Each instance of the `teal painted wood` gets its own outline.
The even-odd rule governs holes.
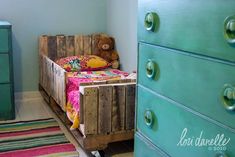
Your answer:
[[[140,133],[136,133],[135,136],[135,147],[134,145],[135,149],[134,156],[137,157],[167,157],[169,156],[160,150],[150,142],[147,141]]]
[[[178,51],[164,48],[156,46],[148,45],[140,43],[139,48],[138,73],[139,71],[138,79],[138,83],[155,91],[180,103],[193,109],[234,129],[235,129],[235,124],[233,120],[235,116],[235,111],[228,111],[224,108],[222,99],[221,98],[224,89],[224,85],[227,84],[235,85],[235,65],[231,65],[203,59],[183,54]],[[149,59],[150,59],[158,65],[159,73],[154,79],[146,77],[146,65]]]
[[[8,83],[10,82],[10,78],[9,63],[9,55],[7,54],[0,54],[0,83]]]
[[[229,44],[224,37],[224,23],[225,19],[229,16],[235,15],[235,10],[234,8],[235,4],[235,0],[227,0],[226,2],[222,0],[197,0],[195,1],[187,0],[139,0],[138,9],[138,40],[140,41],[182,50],[196,53],[230,61],[235,62],[235,44]],[[157,13],[158,17],[156,21],[160,21],[154,32],[146,30],[144,23],[145,15],[149,12],[153,12]],[[235,31],[233,30],[234,40],[235,38]],[[231,24],[231,29],[235,29]]]
[[[9,32],[8,34],[8,29],[4,28],[2,29],[0,29],[0,54],[3,53],[5,53],[9,51],[9,43],[8,38]]]
[[[15,114],[14,95],[14,90],[13,73],[12,44],[11,30],[11,26],[8,22],[4,21],[5,22],[0,21],[0,120],[4,120],[13,119],[15,118]]]
[[[216,157],[217,153],[221,152],[220,149],[225,149],[223,152],[229,157],[235,156],[235,133],[211,123],[188,111],[178,106],[174,103],[164,100],[161,98],[138,86],[138,93],[137,100],[138,98],[137,115],[137,132],[140,132],[144,135],[153,143],[173,157]],[[219,137],[224,136],[222,140],[227,140],[228,143],[223,147],[212,145],[211,147],[205,146],[197,146],[203,139],[214,139],[215,142],[217,134]],[[153,119],[151,125],[146,125],[145,120],[145,111],[147,110],[151,111]],[[183,132],[186,128],[188,132]],[[187,143],[188,145],[183,145]],[[147,153],[147,150],[144,151]],[[184,141],[188,139],[188,141]]]
[[[12,96],[12,89],[11,84],[0,84],[0,120],[14,119],[15,117],[14,110],[15,110],[14,108]]]

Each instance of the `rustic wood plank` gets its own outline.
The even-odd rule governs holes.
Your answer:
[[[123,130],[124,130],[125,124],[125,99],[126,101],[125,95],[126,97],[125,91],[125,87],[124,85],[122,86],[114,86],[113,89],[113,93],[112,110],[112,132]]]
[[[46,55],[47,57],[48,53],[48,36],[46,35],[42,35],[44,36],[40,36],[39,39],[39,54],[42,55]]]
[[[65,77],[65,73],[64,69],[61,69],[61,77],[60,82],[61,80],[60,84],[61,82],[61,91],[60,89],[61,93],[61,102],[62,110],[65,111],[66,111],[66,86]]]
[[[63,84],[62,88],[63,90],[62,95],[62,99],[63,109],[62,107],[63,111],[67,112],[66,111],[67,104],[66,91],[67,93],[66,88],[67,74],[67,73],[63,68],[59,67],[62,69],[63,69],[63,80],[61,80],[62,82],[61,83]]]
[[[45,76],[46,70],[46,59],[44,58],[46,58],[43,54],[42,59],[42,82],[41,83],[43,84],[41,84],[45,91],[47,92],[46,89],[46,83],[45,85],[46,79],[46,74]]]
[[[84,48],[83,46],[84,50],[84,55],[90,55],[91,54],[92,44],[91,39],[91,35],[87,35],[83,37],[83,44]]]
[[[51,60],[55,61],[57,58],[57,43],[56,36],[48,36],[48,56]]]
[[[100,54],[98,47],[98,44],[101,34],[92,34],[91,39],[92,37],[91,46],[91,52],[93,55],[97,55]]]
[[[84,48],[83,43],[84,45],[83,41],[84,43],[83,38],[83,36],[81,35],[75,35],[75,55],[83,55],[84,53]]]
[[[58,35],[56,36],[57,44],[57,60],[59,58],[66,57],[67,56],[66,51],[66,37],[63,35]]]
[[[97,113],[98,99],[98,89],[96,88],[87,88],[85,89],[84,98],[84,117],[85,133],[86,135],[93,134],[97,134],[97,121],[98,117]]]
[[[57,92],[58,94],[58,90],[57,87],[58,89],[57,83],[58,85],[58,67],[57,69],[58,65],[56,64],[54,64],[54,68],[53,75],[54,79],[53,84],[53,96],[52,96],[57,103],[58,103],[58,95]]]
[[[50,91],[49,95],[51,95],[52,91],[51,90],[52,88],[51,87],[53,83],[53,66],[54,62],[47,57],[47,60],[49,65],[48,70],[48,75],[49,79],[48,82],[49,80],[48,85],[49,91]]]
[[[52,61],[51,68],[51,77],[50,90],[51,88],[50,93],[51,91],[50,96],[54,97],[55,92],[54,89],[54,84],[55,76],[54,71],[54,67],[56,63]]]
[[[111,119],[112,97],[112,86],[102,86],[100,87],[99,88],[99,104],[98,121],[98,133],[101,134],[106,134],[111,132]]]
[[[135,85],[130,85],[126,86],[126,130],[129,130],[134,129],[134,125],[135,109]]]
[[[46,57],[42,56],[42,84],[41,84],[44,89],[45,89],[45,82],[46,76],[45,75],[46,63],[45,58]]]
[[[73,36],[67,36],[66,39],[66,46],[67,56],[74,56],[75,54],[75,37]]]
[[[65,80],[66,76],[65,70],[58,65],[56,64],[54,64],[53,72],[52,72],[54,76],[52,77],[54,77],[53,82],[53,87],[51,87],[53,91],[52,94],[52,96],[56,102],[62,109],[63,110],[65,111],[66,109],[66,81],[65,83],[66,79]]]
[[[50,86],[51,88],[50,84],[51,80],[51,63],[49,58],[45,56],[44,59],[44,67],[43,76],[44,74],[43,78],[44,77],[43,81],[43,85],[47,93],[50,95],[51,92],[49,91],[51,91]]]

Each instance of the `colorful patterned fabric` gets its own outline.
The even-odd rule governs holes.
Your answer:
[[[31,157],[35,156],[40,157],[78,157],[79,155],[75,148],[68,140],[60,129],[58,123],[54,119],[50,118],[51,119],[36,120],[32,121],[16,122],[4,124],[0,124],[0,157]]]
[[[63,58],[60,59],[55,62],[68,72],[75,72],[84,71],[101,70],[107,68],[112,65],[105,60],[97,56],[93,55],[81,55],[79,56],[71,56]]]
[[[73,122],[77,122],[79,121],[75,118],[79,118],[78,115],[80,109],[79,100],[80,102],[79,87],[80,83],[90,82],[101,81],[112,80],[116,80],[125,78],[130,74],[116,69],[108,69],[104,71],[89,71],[83,72],[77,73],[79,72],[72,73],[68,73],[67,78],[68,76],[66,88],[67,104],[67,115],[69,119]],[[76,129],[74,128],[78,127],[78,124],[74,124],[71,128],[72,129]]]

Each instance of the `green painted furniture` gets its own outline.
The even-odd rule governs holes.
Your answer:
[[[186,51],[189,51],[197,54],[209,56],[230,61],[235,61],[234,45],[235,41],[235,12],[234,8],[235,4],[235,0],[226,0],[226,3],[222,0],[207,0],[206,2],[203,0],[198,0],[194,1],[186,0],[139,0],[138,7],[138,40],[140,41]],[[153,14],[147,14],[149,13],[155,13]]]
[[[4,21],[0,21],[0,120],[5,120],[14,119],[15,117],[15,112],[14,97],[13,74],[12,55],[12,51],[11,24],[8,24],[10,23]]]
[[[171,0],[167,1],[161,0],[138,0],[138,73],[136,117],[135,150],[135,157],[150,157],[154,156],[159,157],[165,156],[178,157],[235,157],[235,9],[234,11],[235,1],[229,0],[225,2],[221,0],[211,0],[207,1],[199,0],[195,1],[183,0]]]

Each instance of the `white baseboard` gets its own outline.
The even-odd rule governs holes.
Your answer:
[[[15,95],[15,101],[25,101],[35,99],[43,99],[39,91],[29,91],[25,92],[16,92]]]

